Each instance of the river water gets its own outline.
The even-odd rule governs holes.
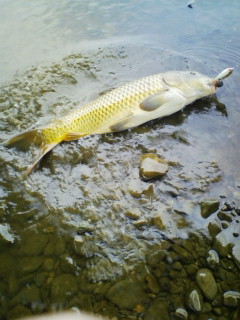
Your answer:
[[[13,319],[32,314],[75,308],[101,314],[113,319],[181,319],[176,310],[181,308],[188,312],[188,319],[239,319],[239,294],[240,290],[240,247],[239,243],[240,173],[239,165],[240,115],[239,73],[240,55],[240,1],[196,1],[190,9],[185,1],[84,1],[70,0],[52,1],[0,0],[0,114],[1,143],[0,148],[1,169],[0,186],[0,287],[0,319]],[[38,154],[34,146],[25,149],[5,148],[4,141],[27,129],[45,124],[53,117],[59,116],[126,82],[151,74],[171,70],[195,70],[214,77],[226,67],[234,67],[234,72],[217,91],[216,96],[206,98],[167,118],[154,121],[128,131],[100,136],[93,135],[80,140],[61,144],[43,159],[38,170],[27,179],[23,172]],[[156,153],[170,164],[169,172],[160,180],[142,182],[139,176],[139,160],[143,153]],[[217,286],[216,295],[210,297],[198,282],[200,272],[213,275],[212,287]],[[212,265],[207,258],[210,248],[221,258]],[[194,289],[201,306],[199,310],[189,297]],[[229,302],[224,300],[224,292],[233,292]],[[203,212],[203,206],[208,206],[207,217]],[[209,202],[217,206],[212,212]]]

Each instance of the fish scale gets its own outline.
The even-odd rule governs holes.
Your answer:
[[[202,97],[213,94],[217,87],[222,86],[222,80],[232,73],[233,68],[229,68],[221,72],[214,80],[197,72],[185,71],[174,71],[152,75],[121,86],[101,96],[95,100],[74,110],[68,114],[60,118],[51,121],[47,126],[28,131],[10,139],[6,145],[12,145],[19,142],[27,140],[36,143],[40,146],[40,153],[37,159],[27,171],[27,175],[34,169],[45,154],[62,141],[75,140],[90,134],[99,134],[124,130],[141,124],[154,119],[170,115],[180,110],[185,106]]]

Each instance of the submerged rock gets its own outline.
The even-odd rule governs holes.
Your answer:
[[[196,278],[197,283],[200,288],[207,299],[208,298],[209,300],[213,300],[216,295],[218,291],[217,283],[216,282],[210,270],[209,270],[205,268],[203,269],[198,270]]]
[[[121,309],[128,309],[133,310],[136,306],[137,305],[142,304],[148,300],[147,296],[145,293],[143,288],[140,283],[131,279],[126,279],[120,281],[116,283],[109,289],[107,293],[107,297],[112,303],[116,305]]]
[[[156,299],[153,303],[146,311],[144,316],[144,320],[160,320],[158,319],[170,320],[170,318],[168,310],[168,306],[167,301],[165,301],[159,298],[160,299]]]
[[[239,269],[240,269],[240,243],[239,243],[237,244],[236,244],[233,246],[232,253],[233,258],[235,262]]]
[[[145,154],[141,156],[140,163],[140,175],[143,180],[148,180],[155,179],[161,177],[167,173],[168,169],[168,165],[165,161],[155,154],[148,153],[150,154]]]
[[[201,210],[201,214],[203,218],[207,218],[213,213],[217,211],[220,205],[219,201],[216,199],[207,199],[201,202],[200,203]]]
[[[53,301],[61,302],[65,301],[67,297],[70,297],[78,291],[78,286],[76,280],[76,279],[73,275],[69,274],[63,274],[58,276],[53,280],[51,290],[51,296]]]

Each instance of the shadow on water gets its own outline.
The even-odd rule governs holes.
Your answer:
[[[239,256],[235,255],[233,261],[228,257],[237,247],[239,232],[235,227],[239,222],[239,213],[233,204],[221,215],[225,195],[236,201],[240,193],[235,179],[222,169],[222,153],[218,143],[231,127],[228,117],[229,106],[222,103],[215,97],[208,97],[165,119],[154,121],[124,132],[99,136],[93,135],[77,141],[59,144],[42,162],[39,169],[27,179],[22,178],[23,173],[38,151],[32,147],[24,151],[0,147],[1,169],[1,205],[0,209],[1,225],[0,283],[1,315],[3,319],[13,318],[28,314],[74,307],[121,319],[155,319],[156,315],[163,314],[165,319],[174,319],[176,309],[185,307],[192,319],[197,319],[196,312],[202,311],[213,318],[222,313],[225,318],[238,313],[222,300],[224,291],[239,291],[239,282],[235,273]],[[97,93],[107,91],[125,82],[146,75],[171,69],[195,69],[209,75],[214,74],[213,67],[169,50],[145,45],[114,45],[71,55],[52,65],[35,67],[1,88],[1,116],[0,125],[2,142],[21,131],[47,123],[50,118],[64,114],[73,108],[95,98]],[[159,180],[144,182],[139,177],[139,158],[144,153],[156,153],[166,160],[171,168],[166,176]],[[206,287],[194,280],[203,268],[213,287],[220,286],[209,298]],[[219,252],[221,263],[214,261],[212,267],[206,258],[212,247]],[[220,136],[214,134],[212,128],[221,128]],[[225,275],[227,262],[232,269]],[[206,195],[216,199],[207,202]],[[230,79],[226,85],[231,88],[233,84]]]

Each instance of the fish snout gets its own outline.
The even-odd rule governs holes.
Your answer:
[[[214,84],[215,88],[219,88],[223,86],[223,82],[220,78],[220,80],[214,80]]]
[[[215,89],[216,88],[220,88],[224,85],[223,84],[222,80],[214,80]]]

